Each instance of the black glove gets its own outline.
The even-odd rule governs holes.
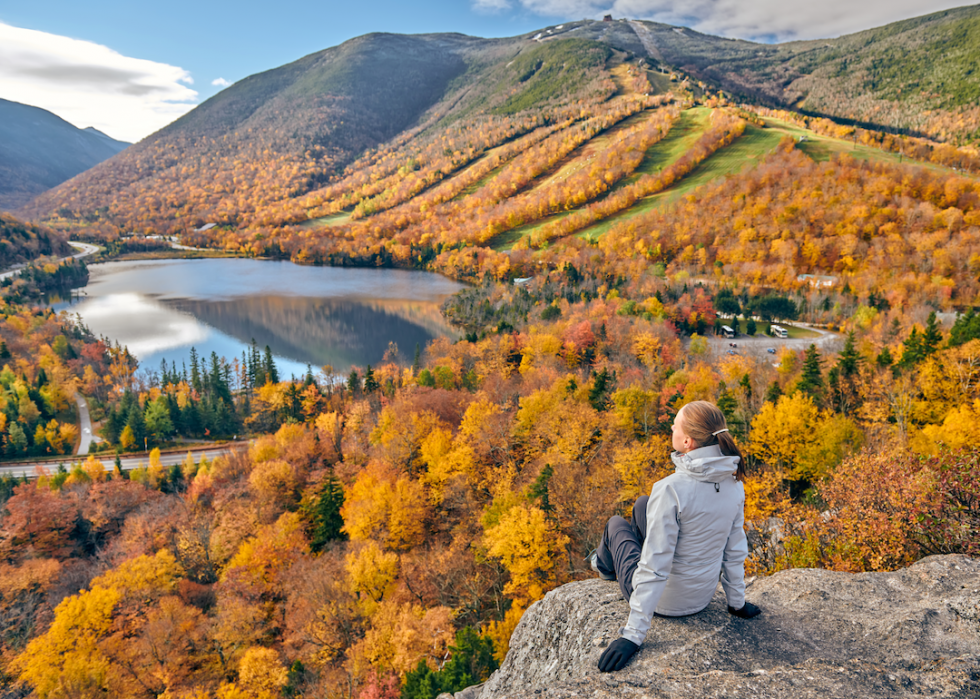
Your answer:
[[[604,672],[619,671],[627,664],[630,659],[638,650],[640,646],[624,638],[620,637],[611,643],[603,653],[599,660],[598,667],[600,671]]]
[[[728,606],[728,612],[732,615],[737,617],[746,619],[754,617],[761,613],[761,609],[749,602],[746,602],[741,608],[737,610],[730,606]]]

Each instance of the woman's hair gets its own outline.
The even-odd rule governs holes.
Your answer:
[[[720,430],[727,430],[727,424],[723,412],[715,405],[706,401],[695,401],[682,406],[682,420],[685,432],[694,440],[700,448],[717,444],[724,455],[739,457],[736,474],[736,478],[740,481],[744,481],[746,473],[744,462],[744,458],[736,445],[730,432]]]

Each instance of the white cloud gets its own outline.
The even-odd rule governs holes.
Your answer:
[[[199,93],[188,87],[194,81],[188,72],[175,66],[124,56],[104,46],[87,41],[20,28],[0,23],[0,97],[46,109],[81,128],[92,126],[117,139],[134,142],[161,128],[196,106]]]
[[[668,0],[517,0],[523,9],[543,16],[573,19],[585,17],[598,18],[610,12],[616,18],[647,19],[665,23],[690,27],[704,33],[736,38],[780,40],[828,38],[879,26],[902,19],[914,17],[963,5],[962,0],[892,0],[888,2],[857,3],[852,0],[824,0],[816,4],[810,0],[689,0],[683,4]],[[473,0],[474,9],[484,9],[488,6],[507,6],[510,0]]]
[[[480,12],[491,13],[497,13],[511,8],[512,6],[510,0],[473,0],[473,8]]]
[[[212,81],[211,84],[212,86],[223,87],[229,87],[232,83],[222,77],[219,77]]]

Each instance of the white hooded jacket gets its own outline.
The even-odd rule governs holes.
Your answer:
[[[717,444],[693,450],[685,454],[675,452],[672,456],[676,472],[654,484],[647,505],[647,531],[639,562],[632,578],[631,612],[626,626],[619,630],[622,636],[639,645],[643,642],[655,613],[666,616],[681,616],[699,612],[709,604],[720,579],[730,606],[739,610],[745,603],[744,562],[748,551],[743,526],[744,488],[734,476],[739,460],[738,456],[724,456]]]

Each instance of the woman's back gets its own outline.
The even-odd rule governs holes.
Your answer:
[[[742,484],[733,477],[737,464],[737,458],[723,455],[716,445],[676,456],[676,472],[655,484],[648,502],[648,510],[665,506],[675,508],[678,528],[671,572],[656,608],[657,613],[668,616],[679,616],[698,612],[710,602],[718,583],[726,546],[734,529],[741,530],[744,493]],[[653,536],[652,546],[657,545],[655,532],[648,532],[648,539]],[[634,588],[639,581],[634,573]]]

